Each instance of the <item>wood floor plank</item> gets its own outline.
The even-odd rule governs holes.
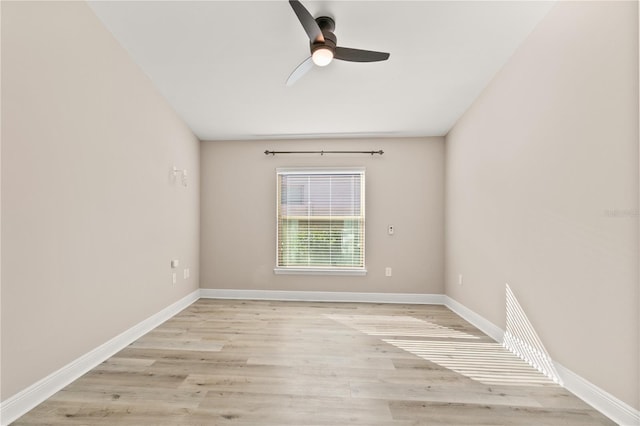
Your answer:
[[[609,420],[600,415],[596,415],[584,410],[558,410],[546,407],[529,407],[501,405],[458,403],[446,403],[394,401],[390,403],[390,408],[395,419],[405,419],[413,421],[417,420],[430,425],[488,425],[493,426],[502,425],[543,426],[556,425],[579,426],[600,426],[612,424]]]
[[[103,384],[99,387],[89,384],[73,386],[55,394],[50,401],[63,402],[71,404],[125,406],[157,406],[158,389],[141,386],[128,386]],[[162,391],[163,397],[162,406],[166,408],[179,409],[183,408],[196,409],[204,398],[207,392],[200,390],[186,390],[175,389]]]
[[[496,406],[542,407],[540,402],[527,396],[513,395],[504,392],[488,391],[489,387],[484,389],[446,385],[435,385],[426,383],[419,385],[412,385],[389,383],[383,383],[371,381],[367,382],[359,382],[351,381],[352,397],[360,398],[382,399],[404,401],[443,402],[448,402],[462,404],[482,404]]]
[[[141,340],[136,342],[131,345],[132,348],[152,349],[179,350],[206,351],[220,351],[224,347],[222,343],[203,340],[201,339],[179,339],[179,340],[168,337],[169,338],[146,340]]]
[[[384,422],[391,423],[393,419],[388,406],[385,402],[370,400],[357,400],[348,398],[290,395],[283,395],[250,393],[220,392],[207,392],[206,397],[200,405],[200,410],[219,416],[225,416],[234,418],[244,421],[251,421],[258,424],[266,419],[273,422],[278,421],[282,423],[307,424],[310,420],[330,424],[368,424]]]
[[[340,378],[325,378],[321,380],[317,378],[301,377],[284,378],[280,377],[258,377],[219,375],[200,375],[194,374],[188,376],[182,384],[181,389],[194,391],[201,389],[209,391],[229,392],[231,391],[283,395],[324,396],[346,398],[350,397],[350,389],[348,381]]]
[[[209,300],[203,298],[95,368],[16,421],[14,425],[157,425],[314,426],[357,425],[380,426],[457,425],[612,425],[611,421],[562,388],[547,379],[444,306],[392,304]]]
[[[94,368],[94,371],[110,371],[133,372],[138,372],[143,371],[156,362],[154,359],[127,358],[114,356],[115,357],[110,358],[98,366]]]

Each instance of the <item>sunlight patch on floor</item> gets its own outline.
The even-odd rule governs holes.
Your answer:
[[[487,385],[515,385],[540,386],[554,384],[549,378],[497,342],[480,342],[481,336],[474,335],[410,316],[382,315],[349,315],[327,314],[326,317],[370,336],[379,337],[384,342],[426,360]],[[455,339],[454,341],[444,339]]]
[[[396,336],[411,337],[444,338],[479,339],[480,337],[443,326],[424,320],[408,316],[380,315],[341,315],[331,314],[325,316],[333,320],[371,336]]]
[[[508,284],[506,284],[506,329],[503,343],[504,347],[528,363],[555,382],[562,385],[560,377],[556,370],[552,360],[542,342],[517,299]]]
[[[521,385],[536,386],[553,384],[553,381],[497,343],[487,342],[462,342],[382,339],[387,343],[399,348],[477,381],[490,385]]]

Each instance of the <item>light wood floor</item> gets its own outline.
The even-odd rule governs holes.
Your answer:
[[[411,425],[605,425],[614,424],[564,389],[551,382],[443,306],[200,300],[59,392],[14,423],[20,425],[330,425],[406,426]]]

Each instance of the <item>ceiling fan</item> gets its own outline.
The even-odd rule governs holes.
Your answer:
[[[314,64],[318,66],[326,66],[334,59],[355,62],[374,62],[388,60],[390,53],[348,48],[337,46],[337,39],[333,32],[335,29],[335,22],[331,17],[323,16],[314,19],[308,10],[297,0],[288,0],[308,36],[310,41],[310,50],[311,56],[301,63],[291,74],[287,80],[286,85],[291,86],[312,68]]]

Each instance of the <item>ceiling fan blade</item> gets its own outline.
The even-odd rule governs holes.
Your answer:
[[[311,57],[308,58],[296,67],[296,68],[287,79],[286,86],[291,86],[309,71],[314,65]]]
[[[386,60],[390,57],[389,53],[356,49],[340,47],[335,47],[334,58],[346,61],[359,62],[371,62],[382,61]]]
[[[297,0],[289,0],[289,2],[294,11],[303,27],[309,38],[313,42],[324,42],[324,37],[320,28],[313,17],[307,9]]]

